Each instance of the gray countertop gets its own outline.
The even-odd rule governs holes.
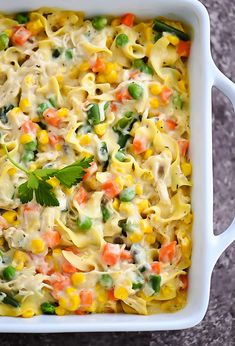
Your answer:
[[[37,335],[1,334],[1,346],[10,345],[63,345],[113,345],[143,346],[148,345],[152,346],[171,345],[221,345],[230,346],[235,345],[235,242],[223,254],[218,261],[213,272],[209,308],[203,321],[197,326],[188,330],[179,331],[159,332],[117,333],[77,333],[65,334],[43,334]],[[230,223],[234,215],[235,207],[235,181],[234,177],[235,167],[235,117],[230,102],[219,91],[213,90],[213,146],[214,168],[214,228],[216,234],[222,232]],[[218,67],[231,79],[235,82],[235,0],[200,0],[208,9],[211,20],[211,40],[213,57]]]

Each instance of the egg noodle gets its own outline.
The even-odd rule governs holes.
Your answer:
[[[184,306],[186,301],[191,251],[191,232],[192,216],[190,200],[191,178],[191,164],[187,152],[189,144],[189,97],[187,68],[190,46],[190,39],[183,24],[166,19],[140,21],[129,13],[117,18],[107,17],[84,18],[84,13],[44,8],[34,12],[0,16],[0,248],[0,315],[31,317],[42,313],[59,315],[116,312],[147,314],[176,311]],[[88,160],[86,168],[79,166]],[[70,184],[74,174],[78,177]],[[45,170],[52,173],[45,177]]]

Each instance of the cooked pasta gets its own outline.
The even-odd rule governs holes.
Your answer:
[[[85,19],[83,13],[44,8],[34,12],[0,16],[0,237],[0,315],[31,317],[42,313],[59,315],[109,312],[146,314],[175,311],[184,307],[186,301],[191,252],[191,233],[192,217],[190,193],[192,169],[188,153],[189,139],[189,94],[187,65],[190,49],[190,38],[182,24],[163,18],[158,20],[140,21],[130,12],[119,18],[103,17]]]

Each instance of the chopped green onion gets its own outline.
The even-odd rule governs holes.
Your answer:
[[[92,25],[96,30],[100,30],[104,29],[104,28],[107,24],[107,18],[103,16],[96,16],[98,17],[94,17],[92,20]]]
[[[29,18],[28,13],[24,12],[16,14],[16,18],[15,16],[16,22],[17,20],[19,24],[24,24],[28,22],[29,22]]]
[[[125,162],[126,160],[126,156],[122,149],[120,149],[116,152],[115,157],[116,159],[121,162]]]
[[[140,275],[137,274],[135,282],[133,282],[132,287],[132,289],[137,290],[137,289],[141,289],[144,283],[144,278]]]
[[[128,140],[131,136],[128,134],[125,135],[119,134],[118,145],[121,147],[119,148],[123,148],[125,147]]]
[[[122,33],[123,34],[119,34],[116,38],[116,46],[118,47],[122,47],[126,45],[129,41],[129,39],[127,35]]]
[[[33,161],[35,156],[33,151],[25,151],[23,155],[22,156],[22,161],[26,163],[30,161]]]
[[[100,162],[107,162],[109,159],[109,155],[107,146],[106,142],[101,142],[100,146],[98,150],[98,158]]]
[[[122,202],[128,202],[132,200],[135,196],[135,192],[134,188],[130,187],[125,189],[120,193],[119,197]]]
[[[111,216],[109,210],[108,211],[107,207],[103,206],[101,206],[102,218],[104,223],[107,222],[107,221],[110,217]]]
[[[110,102],[108,100],[104,105],[104,111],[106,111],[108,109],[109,105]]]
[[[157,32],[154,38],[154,42],[157,42],[161,37],[162,39],[162,35],[163,36],[161,32]]]
[[[40,104],[39,103],[37,110],[38,115],[42,116],[45,110],[49,108],[50,108],[50,106],[48,102],[44,102]]]
[[[55,304],[49,302],[45,302],[41,304],[41,309],[43,314],[54,315],[55,313],[55,308],[56,308]]]
[[[72,49],[67,49],[65,52],[65,57],[70,60],[73,58],[73,54]]]
[[[6,266],[8,267],[4,268],[3,273],[3,278],[7,281],[11,281],[15,276],[16,272],[15,268],[11,266]]]
[[[8,295],[5,293],[3,294],[7,295],[3,298],[2,302],[8,305],[10,305],[16,308],[20,306],[20,303],[12,297]],[[3,293],[1,292],[0,292],[1,295]]]
[[[113,286],[113,281],[112,277],[108,274],[102,274],[99,281],[101,285],[102,286],[107,289],[111,289]]]
[[[186,33],[171,26],[161,21],[157,20],[156,21],[153,27],[153,30],[157,31],[163,33],[161,32],[166,32],[174,34],[180,39],[184,41],[186,41],[190,40],[190,36]]]
[[[143,94],[143,88],[139,85],[133,82],[134,83],[130,83],[128,87],[128,91],[132,97],[133,99],[138,100],[141,98],[142,98]]]
[[[57,108],[57,102],[55,97],[53,96],[48,99],[48,100],[51,105],[55,108]]]
[[[145,73],[148,74],[152,75],[153,73],[153,69],[145,63],[144,62],[142,59],[135,59],[133,62],[133,67],[134,67],[140,70],[140,71]]]
[[[7,105],[9,106],[5,106],[1,108],[0,109],[0,119],[3,124],[6,124],[8,121],[7,113],[12,109],[15,107],[11,104]]]
[[[80,218],[77,221],[78,228],[82,231],[86,231],[90,229],[92,225],[92,221],[90,217],[84,216]]]
[[[5,50],[7,47],[8,49],[9,43],[9,38],[7,34],[3,32],[3,33],[0,34],[0,51]]]
[[[88,118],[88,122],[92,125],[96,125],[100,123],[101,121],[100,117],[100,113],[98,104],[92,104],[92,106],[88,109],[87,114]]]
[[[159,275],[150,275],[150,283],[152,287],[155,292],[155,293],[159,293],[160,289],[161,280],[161,276]]]

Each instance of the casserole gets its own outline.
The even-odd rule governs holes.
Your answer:
[[[193,204],[195,216],[194,229],[194,246],[190,278],[191,276],[188,303],[185,309],[174,314],[168,315],[164,314],[146,317],[117,315],[119,316],[105,315],[99,320],[99,316],[74,317],[70,316],[65,319],[55,318],[36,318],[30,323],[36,327],[33,331],[57,331],[57,324],[61,324],[60,331],[113,330],[128,330],[173,329],[189,327],[200,321],[205,312],[208,301],[210,275],[214,264],[218,256],[232,239],[234,225],[222,236],[215,238],[212,234],[212,219],[211,206],[209,198],[212,190],[211,167],[206,166],[205,163],[211,162],[210,132],[209,134],[210,117],[205,115],[210,114],[210,106],[208,102],[210,96],[207,87],[212,85],[213,80],[221,85],[221,90],[227,92],[232,98],[232,93],[229,87],[229,83],[216,69],[213,65],[209,54],[208,27],[208,19],[202,7],[197,4],[191,14],[189,1],[183,1],[174,11],[174,7],[170,1],[159,6],[155,14],[179,19],[184,21],[195,28],[190,67],[191,72],[190,76],[192,93],[191,104],[191,120],[192,136],[191,157],[196,166],[194,173],[194,183]],[[128,8],[113,8],[109,10],[108,3],[102,2],[106,7],[106,13],[120,14],[128,10],[147,17],[151,17],[153,1],[148,2],[149,10],[135,9],[136,3],[132,1]],[[13,331],[23,331],[27,329],[27,322],[19,320],[19,324]],[[86,8],[84,3],[80,3],[80,9],[91,15],[96,14],[90,11],[90,6]],[[12,11],[26,10],[26,8],[17,8],[13,7],[3,8],[6,12]],[[201,126],[204,118],[204,125],[199,143],[196,133],[200,133]],[[182,9],[184,5],[185,16],[176,16]],[[205,269],[197,274],[198,264]],[[2,321],[7,324],[11,319],[3,317]],[[197,65],[202,73],[198,79]],[[212,72],[208,72],[208,63],[211,64]],[[202,35],[206,33],[206,41],[202,41]],[[50,6],[61,5],[52,1]],[[44,2],[38,2],[37,6],[44,6]],[[203,52],[200,57],[196,56],[198,51]],[[176,17],[171,17],[171,10],[175,13]],[[190,14],[191,22],[186,20]],[[131,324],[126,327],[127,320]],[[118,7],[121,3],[113,5]],[[196,103],[199,98],[201,103]],[[91,325],[94,320],[96,325]],[[6,330],[4,324],[2,330]],[[203,202],[200,197],[204,196]],[[199,28],[195,27],[199,23]],[[48,328],[43,328],[47,324]]]

